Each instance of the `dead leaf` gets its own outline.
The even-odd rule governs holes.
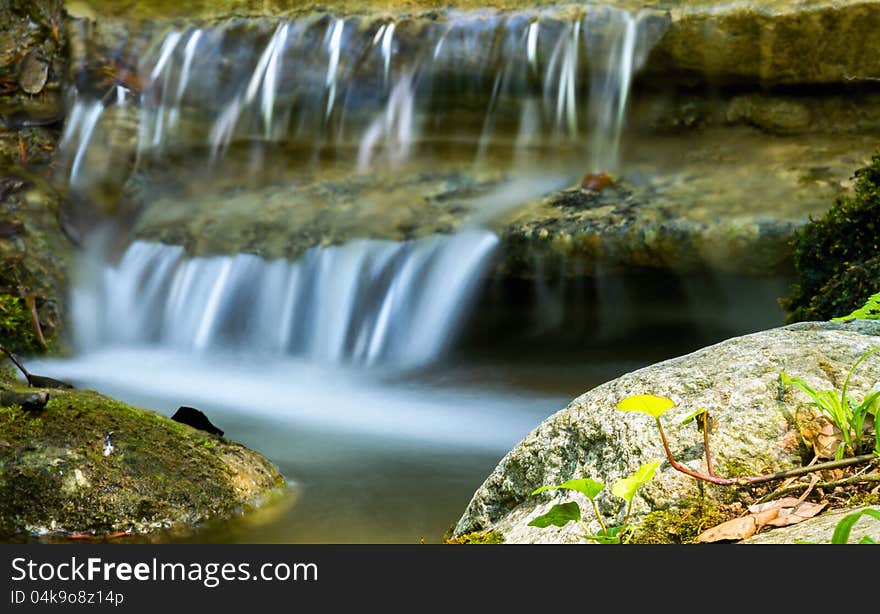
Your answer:
[[[786,497],[779,499],[749,506],[748,511],[752,514],[756,514],[770,509],[777,508],[795,507],[800,502],[797,498],[791,497]]]
[[[777,527],[787,526],[799,523],[815,516],[828,506],[828,502],[816,503],[805,501],[795,507],[781,509],[777,517],[767,522],[766,525]]]
[[[818,431],[813,442],[814,451],[817,456],[824,458],[833,459],[839,446],[843,444],[842,432],[832,423],[828,422],[823,426]]]
[[[760,531],[765,526],[772,523],[772,522],[781,512],[783,508],[772,508],[752,515],[755,521],[755,525],[756,531]]]
[[[733,519],[711,528],[698,535],[695,541],[699,543],[711,543],[727,541],[736,541],[745,539],[755,534],[757,530],[755,515],[748,515],[743,517]]]
[[[736,541],[748,538],[766,526],[785,526],[799,523],[817,514],[827,506],[827,502],[820,504],[809,503],[793,497],[785,497],[778,500],[753,505],[748,508],[750,513],[745,516],[730,520],[705,531],[694,540],[699,543],[709,543],[725,541]]]

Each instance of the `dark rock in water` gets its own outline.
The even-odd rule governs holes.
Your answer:
[[[203,412],[195,408],[184,406],[180,406],[171,419],[181,423],[186,424],[194,428],[208,432],[222,437],[224,432],[213,425]]]
[[[14,405],[19,405],[24,411],[40,411],[44,409],[49,399],[49,394],[44,392],[34,393],[27,393],[4,390],[0,391],[0,406],[6,407]]]

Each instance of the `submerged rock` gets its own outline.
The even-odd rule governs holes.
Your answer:
[[[35,414],[15,405],[0,408],[0,434],[7,445],[0,446],[0,536],[7,540],[19,535],[77,535],[147,534],[166,529],[191,530],[203,523],[233,517],[251,509],[284,490],[284,480],[276,467],[261,455],[235,442],[211,437],[150,410],[128,406],[91,391],[53,390],[43,410]],[[32,389],[18,387],[16,394],[36,394]],[[12,388],[14,381],[7,373],[3,382]]]
[[[675,458],[693,470],[706,471],[702,435],[692,424],[681,425],[682,418],[705,406],[717,422],[710,441],[715,474],[726,477],[767,474],[806,464],[813,454],[801,441],[798,418],[811,414],[805,394],[780,384],[780,371],[801,377],[818,389],[840,387],[852,363],[869,348],[880,344],[880,323],[861,320],[845,323],[802,323],[733,338],[690,354],[645,367],[602,385],[580,396],[564,409],[549,417],[507,454],[475,494],[455,527],[454,537],[481,530],[501,533],[505,543],[580,542],[582,531],[573,522],[563,527],[539,528],[528,526],[529,521],[563,501],[578,500],[583,510],[590,510],[589,501],[567,490],[554,495],[529,496],[535,488],[579,478],[590,478],[610,484],[633,473],[643,462],[662,461],[656,475],[635,496],[631,520],[634,524],[653,511],[681,509],[697,499],[731,503],[746,498],[746,490],[704,484],[675,470],[667,463],[658,431],[650,417],[615,410],[620,399],[641,393],[670,397],[677,404],[662,419]],[[609,487],[596,498],[600,509],[611,525],[623,521],[624,501],[611,495]],[[849,388],[856,397],[871,388],[879,377],[876,364],[865,363],[852,377]]]

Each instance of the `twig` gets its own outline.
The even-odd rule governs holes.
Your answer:
[[[864,476],[860,475],[852,476],[838,480],[818,483],[814,487],[825,488],[854,484],[880,482],[880,474],[870,474]],[[797,491],[805,486],[804,484],[797,484],[781,489],[763,497],[756,502],[762,503],[777,495],[782,495]]]
[[[26,379],[29,385],[31,385],[31,376],[22,364],[15,356],[13,353],[1,344],[0,345],[0,351],[6,354],[9,358],[22,373]]]
[[[808,466],[804,466],[760,476],[749,476],[738,478],[722,478],[717,476],[704,474],[692,470],[675,460],[670,450],[666,436],[659,418],[655,418],[667,458],[673,468],[692,477],[718,485],[727,486],[739,486],[752,485],[802,475],[821,470],[839,468],[870,461],[876,458],[874,453]]]
[[[47,349],[47,344],[42,330],[37,311],[35,298],[33,294],[28,294],[24,297],[31,316],[32,327],[36,337],[43,349]]]
[[[709,437],[710,419],[707,411],[702,414],[701,418],[702,420],[705,457],[707,466],[707,473],[711,476],[715,476],[712,465],[709,443]]]

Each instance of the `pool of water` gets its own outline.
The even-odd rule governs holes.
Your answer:
[[[566,405],[569,394],[511,388],[502,391],[500,378],[485,365],[486,384],[468,382],[458,385],[455,370],[437,370],[425,375],[326,367],[295,360],[274,360],[228,355],[207,357],[146,348],[107,349],[69,359],[34,363],[32,368],[170,416],[181,404],[199,407],[232,439],[259,451],[276,464],[289,482],[291,499],[262,514],[186,537],[198,541],[325,543],[398,543],[437,542],[457,519],[471,495],[507,450],[550,414]]]

